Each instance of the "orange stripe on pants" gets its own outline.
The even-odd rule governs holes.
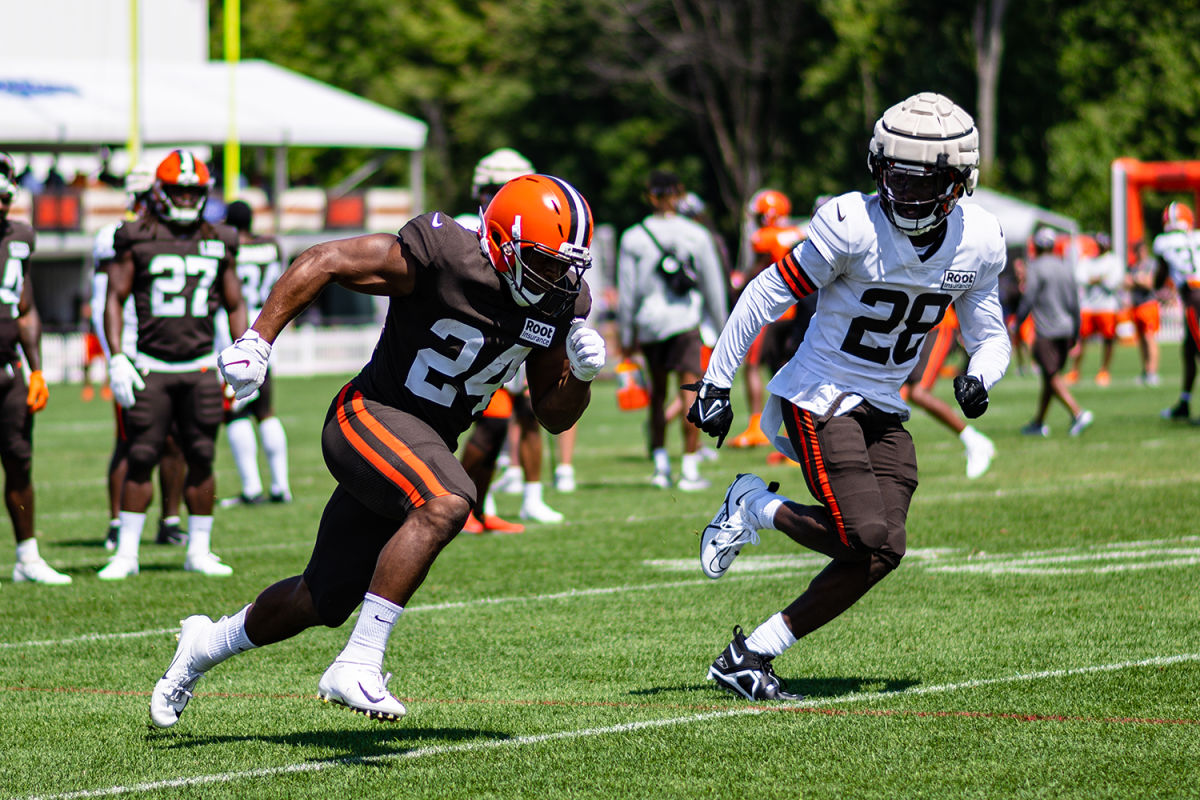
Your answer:
[[[850,546],[846,532],[844,520],[831,486],[810,412],[803,411],[793,404],[792,407],[797,429],[811,451],[811,460],[806,458],[802,463],[806,473],[810,472],[809,482],[820,489],[821,499],[827,508],[834,523],[841,541],[846,547]]]
[[[450,492],[438,481],[434,474],[422,460],[413,453],[411,449],[395,436],[365,408],[361,392],[356,391],[352,398],[352,405],[358,417],[376,437],[414,471],[435,497],[449,496]]]
[[[347,384],[339,395],[337,415],[339,425],[344,435],[351,445],[378,470],[409,497],[415,508],[423,505],[425,501],[417,490],[409,480],[369,446],[352,428],[345,410],[344,398],[351,385]]]

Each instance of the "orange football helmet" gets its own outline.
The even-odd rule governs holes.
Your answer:
[[[154,210],[163,220],[183,225],[192,225],[199,221],[212,183],[208,167],[188,151],[180,149],[172,151],[157,167],[152,192]]]
[[[791,213],[791,204],[786,195],[776,190],[765,189],[758,192],[752,197],[749,206],[751,213],[756,216],[761,226],[769,226]]]
[[[546,175],[535,174],[515,178],[504,185],[495,195],[486,210],[481,210],[481,247],[519,305],[535,308],[547,316],[558,316],[574,301],[583,286],[582,274],[591,264],[590,245],[593,229],[593,218],[588,204],[578,191],[561,179]]]
[[[1173,202],[1164,209],[1163,216],[1164,231],[1188,231],[1193,229],[1194,221],[1192,209],[1183,202]]]

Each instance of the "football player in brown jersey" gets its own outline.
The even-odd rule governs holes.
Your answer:
[[[33,283],[28,278],[29,262],[35,246],[35,233],[28,224],[8,218],[17,190],[14,165],[8,153],[0,153],[0,307],[0,456],[5,476],[4,497],[17,543],[13,580],[52,584],[70,584],[72,579],[49,566],[40,556],[34,528],[34,490],[31,477],[33,414],[43,409],[49,396],[40,366],[41,321],[33,301]],[[20,353],[24,353],[30,369],[29,384],[25,382]]]
[[[273,584],[233,617],[214,622],[204,615],[184,619],[175,658],[152,691],[151,720],[160,727],[174,725],[203,673],[238,652],[284,640],[314,626],[340,627],[362,605],[348,644],[319,680],[319,697],[376,719],[397,721],[407,709],[388,691],[382,665],[391,630],[442,548],[460,532],[475,499],[475,487],[454,455],[458,438],[485,409],[493,393],[525,363],[534,409],[542,425],[555,434],[573,425],[589,402],[590,384],[604,364],[604,339],[581,324],[592,302],[581,273],[590,265],[591,213],[582,196],[564,180],[533,174],[507,182],[484,213],[479,233],[470,231],[438,211],[415,218],[396,235],[375,234],[318,245],[302,254],[278,282],[251,331],[220,355],[221,371],[240,396],[247,396],[262,382],[275,336],[331,283],[391,299],[385,326],[369,364],[339,392],[328,412],[322,437],[323,454],[338,484],[323,513],[312,555],[304,573]]]
[[[123,416],[128,442],[127,473],[122,495],[120,528],[116,553],[98,575],[103,580],[120,580],[137,574],[139,545],[153,491],[151,473],[163,454],[173,422],[188,466],[183,497],[189,511],[187,551],[183,569],[211,576],[225,576],[233,571],[210,552],[215,486],[212,469],[217,429],[223,417],[223,398],[213,353],[214,317],[219,304],[226,308],[235,337],[246,330],[246,311],[234,265],[238,246],[236,230],[204,221],[202,214],[211,182],[206,165],[184,149],[171,152],[157,168],[151,201],[153,213],[122,225],[114,235],[115,258],[110,264],[104,328],[111,351],[109,374],[114,397],[125,410]],[[136,365],[122,350],[123,304],[132,295],[138,322]]]

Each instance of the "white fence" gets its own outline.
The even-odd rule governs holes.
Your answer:
[[[373,325],[327,327],[305,326],[286,329],[277,341],[273,353],[273,365],[276,375],[297,376],[355,373],[369,360],[379,336],[380,325]],[[78,333],[44,335],[42,345],[43,372],[48,383],[81,382],[83,378],[84,336]]]

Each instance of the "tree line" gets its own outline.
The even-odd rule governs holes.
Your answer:
[[[1119,155],[1149,160],[1193,159],[1200,144],[1200,14],[1188,0],[695,0],[242,0],[242,57],[266,59],[414,116],[430,125],[426,157],[428,206],[455,212],[470,210],[469,186],[474,162],[496,147],[513,146],[543,171],[569,179],[589,198],[598,219],[626,227],[647,213],[641,190],[651,168],[673,169],[708,203],[721,229],[734,234],[748,196],[767,186],[785,191],[802,214],[818,195],[873,188],[864,161],[873,123],[888,106],[918,91],[941,91],[974,114],[983,134],[983,185],[1076,217],[1089,230],[1109,227],[1109,163]],[[315,149],[293,151],[290,174],[328,185],[342,179],[373,153]],[[407,158],[399,153],[386,160],[372,182],[395,185],[406,183]],[[212,56],[221,58],[222,0],[210,0]],[[1150,197],[1148,216],[1169,201]]]

